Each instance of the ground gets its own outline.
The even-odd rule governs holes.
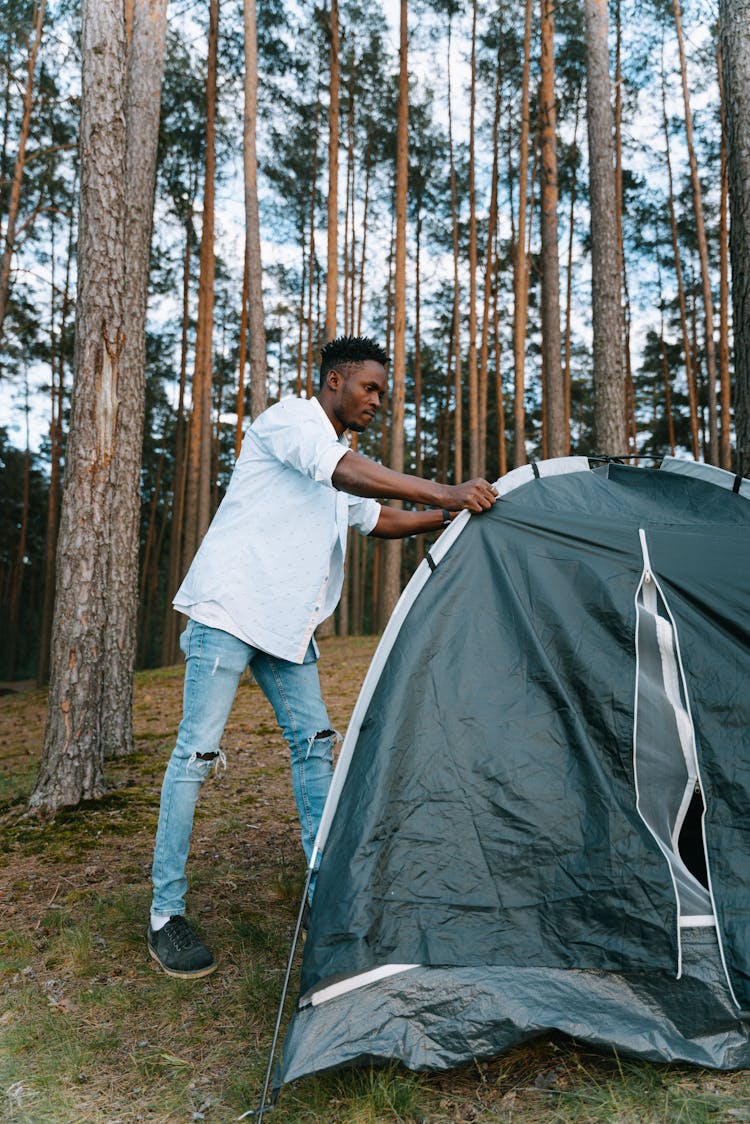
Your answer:
[[[0,1119],[20,1124],[230,1122],[258,1103],[303,873],[285,746],[266,701],[250,679],[243,680],[223,742],[229,769],[206,784],[197,813],[190,872],[189,915],[221,963],[215,975],[193,982],[168,979],[148,957],[145,944],[150,864],[161,779],[180,714],[181,667],[138,674],[135,702],[136,756],[108,763],[108,796],[45,822],[25,816],[25,804],[35,776],[44,723],[45,692],[13,690],[0,696]],[[345,1124],[408,1121],[448,1124],[491,1121],[550,1122],[750,1121],[750,1076],[719,1074],[687,1067],[649,1065],[590,1051],[566,1039],[549,1037],[501,1056],[440,1075],[415,1075],[401,1069],[346,1071],[286,1087],[267,1121]],[[344,730],[376,642],[371,637],[323,641],[321,675],[332,724]]]

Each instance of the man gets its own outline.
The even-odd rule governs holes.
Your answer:
[[[349,450],[345,431],[363,432],[381,405],[387,385],[385,350],[366,338],[341,337],[323,347],[319,391],[313,399],[285,398],[260,414],[247,433],[226,494],[175,599],[174,606],[190,619],[180,642],[186,658],[183,719],[163,783],[153,868],[154,894],[148,931],[148,951],[168,974],[184,978],[202,977],[215,969],[216,961],[185,921],[186,866],[196,801],[203,781],[212,768],[226,765],[219,743],[242,675],[247,665],[271,704],[290,748],[293,791],[301,823],[303,846],[309,861],[332,775],[332,752],[338,735],[332,730],[320,692],[313,630],[335,610],[341,592],[348,525],[376,537],[393,538],[440,530],[457,510],[488,510],[498,497],[483,478],[450,487],[393,471]],[[437,510],[407,511],[380,506],[374,496],[434,505]]]

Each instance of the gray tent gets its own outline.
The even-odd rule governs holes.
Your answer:
[[[396,1058],[412,1069],[442,1069],[492,1054],[552,1029],[645,1058],[733,1068],[750,1062],[750,482],[704,466],[668,458],[657,471],[609,463],[591,470],[585,458],[566,458],[517,469],[499,482],[501,498],[489,514],[457,518],[414,574],[380,643],[351,720],[317,842],[322,859],[302,969],[301,994],[283,1047],[282,1081],[347,1063]]]

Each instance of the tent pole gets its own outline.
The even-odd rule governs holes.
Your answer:
[[[278,1094],[278,1089],[267,1104],[266,1099],[271,1081],[274,1057],[276,1050],[287,992],[293,965],[294,957],[300,934],[309,889],[313,873],[316,854],[313,859],[307,871],[285,973],[269,1055],[263,1088],[259,1107],[255,1110],[249,1110],[241,1115],[238,1120],[250,1117],[262,1122],[264,1112],[271,1111],[275,1104]]]

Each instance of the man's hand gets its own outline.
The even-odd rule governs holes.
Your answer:
[[[441,505],[450,511],[468,510],[474,513],[479,513],[492,507],[498,498],[495,487],[482,478],[476,478],[461,484],[444,487],[444,498]]]

